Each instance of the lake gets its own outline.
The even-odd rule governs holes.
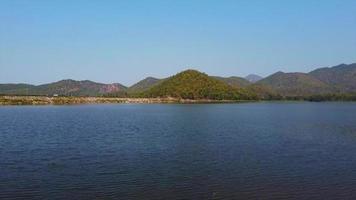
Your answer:
[[[242,199],[356,199],[356,103],[269,102],[269,103],[212,104],[181,105],[177,104],[118,105],[44,106],[8,106],[0,107],[0,199]]]

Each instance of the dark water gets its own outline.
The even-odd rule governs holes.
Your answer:
[[[100,105],[82,106],[0,107],[0,199],[201,199],[356,199],[356,103],[248,103],[242,104],[187,105]]]

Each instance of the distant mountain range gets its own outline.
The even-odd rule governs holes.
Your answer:
[[[278,72],[271,75],[257,82],[257,83],[261,85],[268,86],[274,90],[274,91],[283,96],[303,96],[315,94],[322,94],[329,93],[333,92],[332,87],[318,79],[308,74],[304,73],[288,73]]]
[[[356,93],[356,63],[348,65],[344,64],[328,68],[320,68],[315,70],[308,73],[288,73],[278,72],[267,77],[257,82],[259,84],[266,85],[274,89],[278,93],[284,96],[299,96],[318,95],[334,93]]]
[[[343,64],[329,68],[320,68],[313,71],[308,74],[319,80],[327,84],[331,87],[333,87],[334,90],[338,92],[355,92],[356,90],[356,63],[348,65],[344,64]]]
[[[77,81],[69,79],[52,83],[35,86],[36,85],[20,84],[0,84],[0,94],[15,95],[46,95],[51,96],[55,95],[66,96],[101,96],[105,94],[123,91],[127,91],[127,87],[124,86],[118,83],[109,84],[105,84],[93,82],[88,80],[82,81]]]
[[[201,98],[214,99],[246,99],[279,97],[283,98],[288,97],[303,97],[317,95],[344,94],[356,94],[356,63],[352,64],[343,64],[328,68],[320,68],[307,73],[291,73],[277,72],[265,78],[253,74],[249,75],[244,78],[235,76],[227,77],[209,76],[195,70],[187,70],[170,77],[163,79],[148,77],[129,87],[123,85],[118,83],[108,84],[98,83],[87,80],[84,81],[66,80],[36,86],[28,84],[0,84],[0,94],[5,95],[38,95],[51,96],[55,95],[64,96],[119,96],[152,97],[172,97],[197,99]]]

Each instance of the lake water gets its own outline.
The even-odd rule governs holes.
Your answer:
[[[356,103],[288,103],[209,104],[205,105],[105,105],[0,107],[0,199],[205,199],[356,199]]]

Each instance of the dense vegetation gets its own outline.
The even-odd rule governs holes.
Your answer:
[[[25,95],[29,93],[29,91],[32,91],[35,87],[34,85],[24,84],[0,84],[0,94],[15,95]]]
[[[343,93],[339,94],[335,94],[319,95],[314,95],[310,97],[307,99],[305,100],[314,101],[356,101],[356,93]]]
[[[120,84],[114,83],[116,84],[106,84],[98,83],[86,80],[87,81],[78,81],[67,79],[69,80],[64,80],[48,84],[45,84],[37,86],[32,85],[20,84],[6,84],[0,85],[0,94],[17,95],[28,95],[51,96],[56,95],[63,96],[101,96],[105,94],[123,91],[126,90],[126,87]]]
[[[128,88],[128,92],[131,93],[138,93],[143,92],[151,88],[164,80],[165,79],[159,79],[152,77],[148,77],[140,81]]]
[[[356,92],[356,64],[351,64],[349,65],[343,64],[329,68],[320,68],[313,71],[309,73],[288,73],[278,72],[257,82],[259,84],[267,86],[271,88],[277,93],[285,98],[294,99],[303,99],[308,98],[312,96],[316,97],[317,96],[325,98],[331,98],[329,94],[332,94],[338,98],[342,98]]]
[[[348,65],[344,64],[329,68],[321,68],[313,71],[309,73],[310,75],[323,82],[329,85],[334,87],[334,91],[332,92],[348,93],[352,92],[356,92],[356,63]]]
[[[252,92],[257,95],[257,99],[262,100],[279,100],[283,99],[283,96],[279,94],[274,90],[270,87],[266,85],[258,84],[250,84],[252,85],[248,85],[245,89],[251,92]]]
[[[323,94],[332,92],[332,87],[325,83],[307,74],[303,73],[288,73],[278,72],[270,76],[257,82],[258,84],[270,87],[272,89],[277,93],[283,96],[291,96],[289,97],[298,96],[307,96],[315,94]]]
[[[228,77],[222,77],[216,76],[212,76],[212,78],[214,78],[223,82],[231,86],[235,87],[240,88],[250,85],[251,83],[247,80],[243,78],[234,76]]]
[[[253,94],[244,89],[239,89],[231,86],[225,83],[214,78],[212,78],[205,74],[194,70],[187,70],[169,78],[166,80],[148,90],[145,94],[145,96],[150,97],[170,97],[188,99],[218,99],[243,100],[247,100],[256,99],[256,95]]]
[[[301,100],[320,101],[355,100],[356,88],[356,64],[347,65],[343,64],[334,67],[317,69],[309,73],[288,73],[278,72],[267,77],[255,83],[260,77],[253,75],[249,76],[245,79],[238,77],[226,77],[209,76],[203,73],[193,70],[188,70],[171,77],[164,79],[160,79],[149,77],[129,87],[117,83],[111,84],[105,84],[87,81],[64,80],[52,83],[37,86],[26,84],[0,84],[0,95],[21,96],[35,96],[86,97],[129,97],[133,98],[154,97],[171,97],[183,99],[247,100]]]

